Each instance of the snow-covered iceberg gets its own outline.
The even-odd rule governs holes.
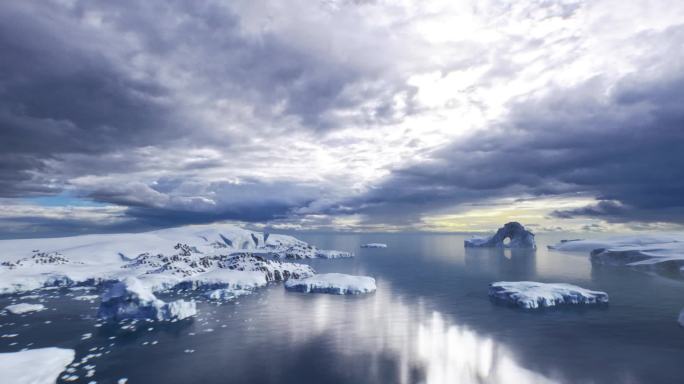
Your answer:
[[[531,309],[554,306],[562,304],[597,304],[608,303],[609,299],[608,294],[604,292],[585,289],[574,285],[562,283],[544,283],[525,281],[517,282],[496,282],[489,285],[489,296],[495,299],[510,303],[522,308]]]
[[[288,280],[285,284],[285,288],[289,290],[310,293],[321,293],[338,294],[342,295],[347,294],[360,294],[374,292],[376,289],[375,279],[371,277],[350,275],[337,273],[327,273],[312,276],[307,278],[295,280]]]
[[[313,275],[313,269],[307,265],[282,262],[274,259],[297,259],[319,257],[341,257],[350,255],[339,251],[322,250],[290,236],[260,233],[225,224],[173,228],[143,233],[127,234],[88,235],[60,238],[0,240],[0,294],[28,291],[49,286],[92,286],[124,280],[128,277],[138,277],[154,291],[178,287],[207,288],[252,287],[264,286],[271,281],[281,281]]]
[[[387,248],[387,245],[383,243],[369,243],[361,245],[361,248]]]
[[[75,354],[74,350],[50,347],[9,353],[0,353],[0,379],[3,383],[20,384],[54,384],[57,380],[59,374],[73,361]]]
[[[98,313],[99,318],[110,320],[135,319],[170,320],[179,320],[194,316],[197,312],[195,302],[179,300],[167,303],[157,298],[149,288],[148,288],[137,278],[130,277],[120,282],[116,283],[103,294]]]
[[[567,240],[548,247],[554,250],[572,252],[589,252],[592,263],[602,265],[611,265],[637,267],[660,267],[680,271],[684,266],[684,235],[678,234],[641,234],[626,236],[615,236],[586,240]]]
[[[9,312],[15,314],[23,314],[32,312],[41,311],[45,309],[45,305],[40,304],[18,303],[18,304],[9,305],[4,308]]]
[[[355,255],[351,252],[332,250],[317,250],[316,255],[317,258],[329,259],[344,258],[350,258],[354,256]]]
[[[527,230],[519,222],[510,222],[505,224],[502,228],[498,229],[495,235],[483,237],[474,237],[464,241],[464,247],[501,248],[507,247],[512,248],[521,248],[536,249],[535,237],[533,233]],[[504,239],[509,239],[510,241],[508,245],[504,244]]]

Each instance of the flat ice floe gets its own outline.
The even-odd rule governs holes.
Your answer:
[[[342,251],[330,250],[318,250],[316,253],[316,257],[319,258],[327,259],[344,258],[350,258],[354,256],[355,255],[351,252]]]
[[[361,248],[387,248],[387,245],[383,243],[369,243],[361,245]]]
[[[5,309],[7,311],[14,314],[23,314],[32,312],[41,311],[45,309],[45,305],[40,304],[18,303],[20,304],[15,304],[6,306]]]
[[[143,233],[123,234],[88,235],[61,238],[0,240],[0,295],[50,287],[96,286],[123,280],[129,277],[139,277],[143,283],[154,291],[176,288],[190,289],[249,288],[264,286],[269,282],[310,276],[314,274],[312,267],[302,264],[282,262],[276,259],[290,259],[350,257],[351,253],[329,250],[319,250],[315,247],[293,237],[251,231],[231,225],[219,224],[181,227]]]
[[[603,265],[621,265],[633,267],[649,267],[656,266],[680,270],[684,265],[684,235],[678,234],[642,234],[627,236],[616,236],[587,240],[567,240],[548,247],[553,250],[573,252],[589,252],[592,263]]]
[[[306,278],[297,280],[288,280],[285,284],[286,289],[296,291],[310,293],[321,293],[338,294],[342,295],[347,294],[360,294],[374,292],[376,288],[375,278],[364,276],[358,276],[336,273],[325,273]]]
[[[48,348],[36,349],[10,353],[0,353],[0,379],[3,383],[20,384],[53,384],[57,381],[58,376],[74,358],[75,354],[74,350],[50,347],[52,348]]]
[[[101,303],[98,312],[98,317],[109,320],[135,319],[170,320],[181,320],[196,315],[197,311],[195,302],[179,300],[167,303],[159,299],[137,278],[130,277],[122,281],[114,284],[108,291],[103,294]]]
[[[554,306],[564,304],[597,304],[608,303],[609,299],[608,294],[604,292],[585,289],[574,285],[562,283],[544,283],[524,281],[518,282],[497,282],[490,284],[489,291],[489,296],[495,299],[510,303],[522,308],[529,309]]]

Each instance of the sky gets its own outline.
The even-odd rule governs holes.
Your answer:
[[[101,1],[53,0],[34,2],[7,0],[0,3],[0,238],[140,230],[225,220],[259,228],[328,231],[486,231],[516,219],[536,231],[609,231],[682,229],[684,214],[684,2],[677,0],[629,1],[483,0],[365,1],[361,0]]]

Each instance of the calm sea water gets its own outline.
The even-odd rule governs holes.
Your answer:
[[[345,260],[314,260],[309,263],[319,272],[338,272],[369,275],[377,279],[378,291],[371,295],[351,297],[287,292],[277,283],[237,302],[220,304],[200,303],[200,315],[193,320],[171,324],[137,323],[133,329],[121,329],[120,325],[95,327],[96,302],[74,300],[74,296],[93,293],[64,290],[41,292],[42,299],[0,296],[0,308],[13,302],[44,302],[49,310],[23,316],[7,315],[0,317],[0,334],[19,334],[15,337],[0,338],[0,352],[50,346],[76,349],[77,360],[89,354],[103,354],[90,360],[93,377],[85,377],[87,369],[77,368],[78,382],[114,383],[122,377],[132,383],[496,383],[556,382],[565,383],[684,383],[684,331],[675,320],[684,303],[684,282],[626,269],[592,267],[587,255],[548,251],[545,246],[562,238],[539,235],[537,252],[482,250],[466,251],[463,246],[464,235],[296,235],[322,248],[355,251],[356,258]],[[608,292],[612,301],[608,307],[559,308],[539,311],[525,311],[491,302],[487,295],[488,283],[502,280],[528,280],[571,283]],[[359,245],[368,242],[386,242],[388,249],[359,249]]]

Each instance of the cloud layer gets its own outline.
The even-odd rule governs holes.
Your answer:
[[[684,154],[683,70],[684,8],[679,2],[489,1],[354,2],[350,1],[241,1],[89,2],[56,0],[38,3],[11,1],[0,3],[0,162],[0,196],[6,233],[20,233],[30,224],[49,233],[151,228],[189,223],[233,220],[291,227],[401,229],[420,229],[427,218],[517,199],[596,200],[590,205],[546,208],[546,221],[596,223],[684,223]]]

